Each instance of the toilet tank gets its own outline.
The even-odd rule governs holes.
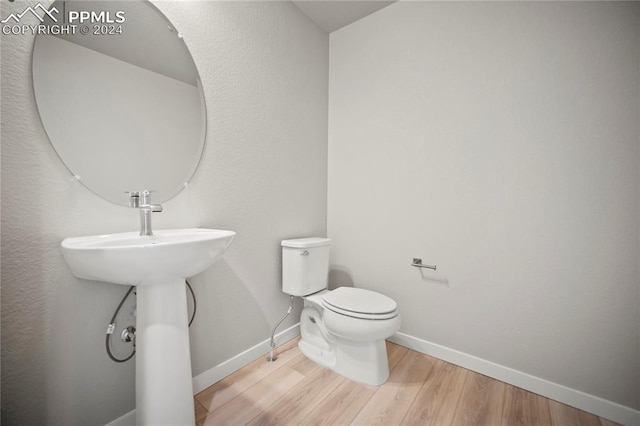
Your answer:
[[[327,238],[314,238],[291,239],[282,241],[283,292],[295,296],[305,296],[317,292],[326,288],[328,277],[330,246],[331,240]]]

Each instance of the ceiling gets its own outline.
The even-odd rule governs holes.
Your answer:
[[[320,27],[329,33],[341,28],[358,20],[397,1],[345,0],[293,0],[293,3],[299,8]]]

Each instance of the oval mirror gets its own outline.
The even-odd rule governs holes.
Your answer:
[[[129,200],[126,191],[154,190],[152,201],[161,204],[176,195],[193,176],[203,151],[206,126],[206,115],[204,97],[198,73],[192,58],[180,35],[164,15],[146,0],[113,1],[55,1],[46,13],[42,14],[47,31],[40,31],[35,40],[32,63],[33,86],[39,113],[46,132],[58,155],[74,176],[93,192],[111,202],[125,206]]]

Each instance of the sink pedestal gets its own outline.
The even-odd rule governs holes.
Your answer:
[[[155,231],[153,235],[140,235],[136,232],[69,238],[65,239],[61,245],[64,257],[76,277],[94,281],[102,281],[137,287],[136,364],[136,421],[138,425],[194,425],[195,420],[189,338],[185,277],[193,277],[210,267],[223,256],[235,236],[235,231],[190,228]]]
[[[136,424],[141,425],[194,425],[195,421],[187,309],[186,284],[184,279],[174,278],[137,286],[136,371]]]

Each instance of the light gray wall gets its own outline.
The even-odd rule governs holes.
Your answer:
[[[154,2],[183,34],[202,78],[208,110],[208,131],[204,157],[188,189],[164,205],[164,212],[153,217],[155,228],[204,227],[236,230],[237,236],[223,261],[191,280],[198,298],[198,315],[191,331],[192,368],[195,376],[267,338],[274,323],[286,310],[289,298],[281,292],[280,239],[326,234],[328,37],[289,2],[180,2]],[[2,425],[46,424],[51,425],[81,425],[104,424],[134,409],[134,362],[122,365],[111,362],[104,351],[104,334],[109,318],[127,288],[110,284],[81,281],[71,276],[58,247],[64,237],[135,230],[138,225],[138,212],[102,201],[72,179],[46,138],[37,113],[31,85],[32,36],[2,36],[2,368]],[[2,17],[36,2],[2,2]],[[116,344],[116,351],[123,356],[127,349]],[[133,306],[127,306],[123,315],[129,318]],[[294,314],[282,327],[296,323]]]
[[[638,3],[587,2],[406,2],[396,3],[330,35],[328,236],[333,239],[332,260],[344,281],[385,293],[397,300],[403,317],[402,332],[634,408],[640,408],[639,279],[639,85],[640,7]],[[408,265],[415,256],[438,266],[437,273],[423,272]]]

